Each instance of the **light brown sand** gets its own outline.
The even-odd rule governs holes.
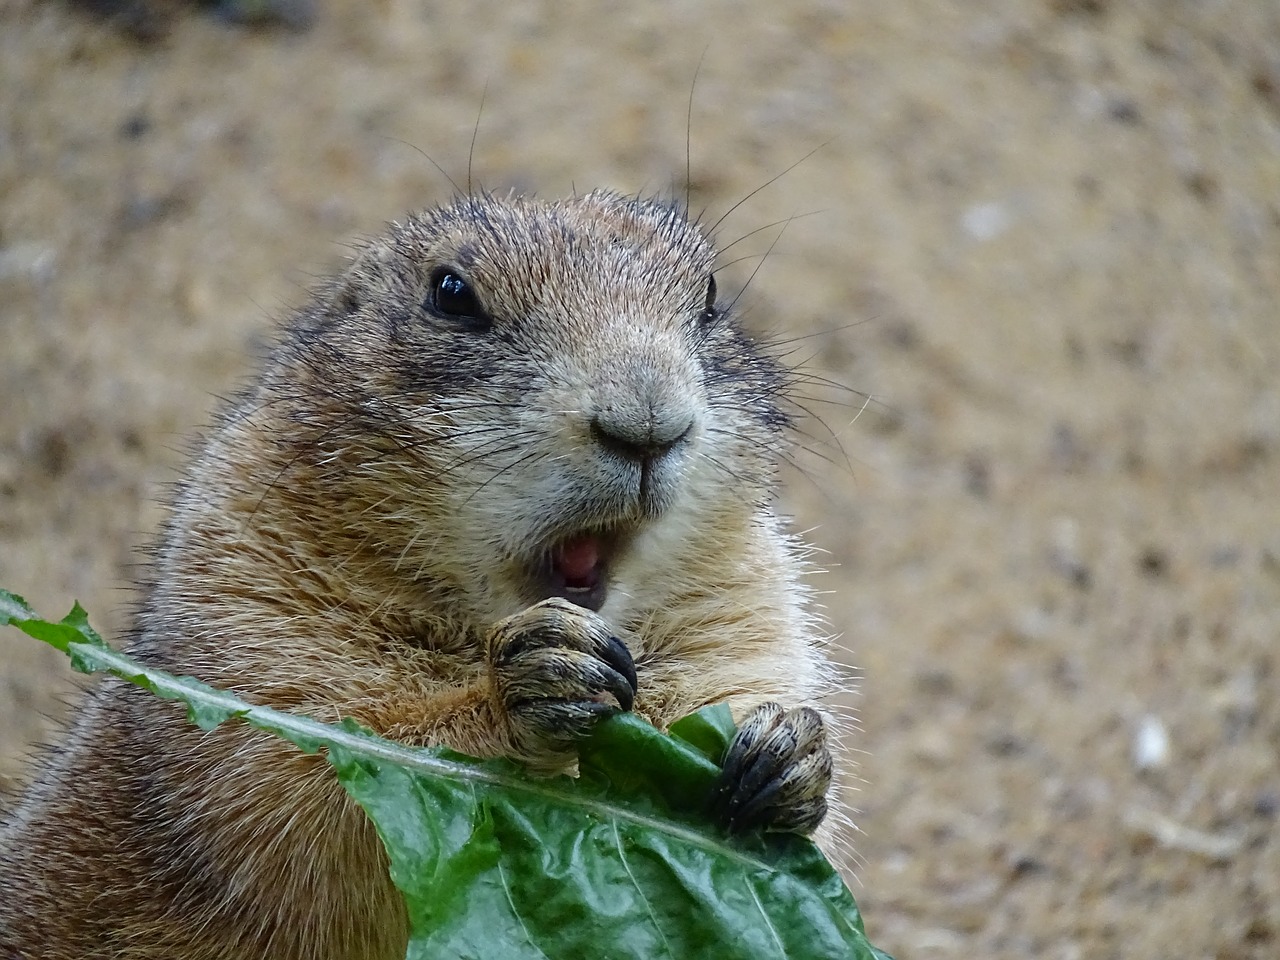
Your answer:
[[[800,525],[829,553],[828,611],[861,675],[860,900],[875,942],[907,958],[1275,958],[1280,952],[1280,212],[1280,7],[1262,0],[799,1],[626,4],[608,15],[595,3],[329,2],[309,33],[248,33],[182,13],[164,41],[144,46],[57,3],[14,0],[0,8],[0,583],[58,616],[78,597],[110,637],[124,630],[135,549],[161,522],[160,498],[187,437],[248,370],[270,320],[300,301],[309,277],[340,262],[342,241],[451,193],[423,151],[465,184],[471,135],[487,87],[471,171],[478,183],[556,194],[602,184],[629,191],[682,189],[690,77],[706,49],[692,114],[693,202],[718,214],[819,145],[819,152],[742,205],[724,226],[725,239],[797,214],[746,295],[753,323],[787,336],[815,372],[873,396],[870,406],[823,389],[812,441],[788,496]],[[0,636],[0,779],[20,782],[23,753],[62,716],[68,671],[11,630]],[[1132,751],[1144,726],[1169,744],[1144,771]],[[742,245],[762,254],[777,231]]]

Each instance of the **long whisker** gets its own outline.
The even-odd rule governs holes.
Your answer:
[[[825,210],[815,210],[787,217],[764,224],[740,236],[736,239],[718,248],[717,255],[722,255],[738,244],[769,229],[794,220],[798,220],[826,212]],[[721,266],[729,266],[741,260],[732,260]]]
[[[729,216],[746,202],[806,161],[816,153],[825,148],[831,141],[827,141],[814,148],[780,172],[748,193],[731,206],[707,231],[713,235]]]
[[[792,219],[788,219],[782,223],[777,235],[763,255],[746,282],[732,300],[728,309],[732,311],[750,286],[776,247]]]

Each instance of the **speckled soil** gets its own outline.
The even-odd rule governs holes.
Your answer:
[[[1262,0],[1099,0],[630,3],[443,4],[422,0],[320,3],[310,30],[247,30],[174,4],[166,33],[146,41],[59,3],[12,0],[0,8],[0,583],[54,615],[79,598],[111,637],[125,629],[127,587],[187,438],[250,369],[270,320],[301,300],[310,277],[341,262],[344,241],[452,191],[426,154],[457,179],[557,194],[590,186],[684,192],[687,97],[701,57],[692,115],[691,199],[717,214],[749,196],[725,223],[726,240],[793,216],[746,295],[754,325],[788,337],[813,372],[873,398],[822,388],[786,499],[831,568],[819,583],[846,659],[860,674],[858,895],[874,941],[903,958],[1276,958],[1280,938],[1280,7]],[[0,784],[16,789],[29,751],[64,718],[73,681],[59,660],[11,630],[0,636]],[[735,249],[760,256],[779,233],[774,226]]]

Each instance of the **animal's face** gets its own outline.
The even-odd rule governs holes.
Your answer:
[[[745,516],[767,495],[784,420],[775,403],[783,380],[776,362],[759,354],[715,296],[714,249],[700,230],[669,205],[597,193],[553,204],[521,199],[463,199],[396,227],[359,258],[333,298],[330,314],[310,327],[315,349],[353,373],[355,387],[343,405],[356,408],[360,429],[343,429],[334,450],[382,548],[397,551],[408,576],[445,574],[515,609],[554,594],[598,610],[608,594],[612,567],[641,531],[663,525],[697,531],[696,516],[728,497],[740,500]],[[441,571],[444,556],[467,569]]]

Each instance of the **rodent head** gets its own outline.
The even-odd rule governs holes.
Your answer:
[[[667,525],[696,537],[698,517],[727,502],[746,522],[769,497],[786,420],[777,403],[785,380],[780,364],[756,348],[716,296],[713,245],[674,205],[600,191],[552,203],[517,197],[466,197],[398,224],[359,254],[346,274],[296,323],[280,354],[281,385],[303,398],[287,457],[308,461],[321,495],[368,546],[395,558],[401,575],[443,582],[495,617],[555,594],[597,610],[607,599],[614,564],[646,529]]]

